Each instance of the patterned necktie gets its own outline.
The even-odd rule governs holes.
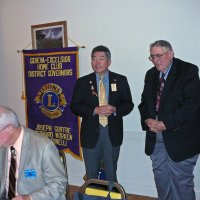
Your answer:
[[[156,112],[158,112],[160,105],[160,101],[162,93],[164,87],[165,79],[164,78],[165,74],[163,72],[159,80],[159,86],[157,92],[156,107]]]
[[[103,82],[103,76],[101,76],[99,82],[99,106],[106,105],[107,105],[106,93],[106,89]],[[108,118],[104,116],[99,116],[99,123],[103,126],[105,127],[108,123]]]
[[[12,145],[10,148],[11,152],[11,162],[10,167],[9,178],[9,182],[8,197],[9,200],[15,197],[16,185],[16,154],[15,149]]]

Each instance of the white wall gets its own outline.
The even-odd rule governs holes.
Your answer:
[[[139,113],[137,107],[140,101],[140,96],[142,91],[145,72],[153,65],[147,59],[149,53],[148,48],[149,44],[158,39],[164,39],[170,41],[175,50],[175,56],[200,66],[200,23],[199,25],[200,14],[199,10],[200,6],[200,0],[171,0],[165,1],[156,0],[152,1],[146,0],[103,0],[99,1],[91,0],[33,0],[0,0],[0,95],[0,103],[11,107],[16,110],[22,123],[25,123],[25,102],[21,100],[22,82],[22,69],[20,61],[20,55],[15,51],[25,48],[31,41],[31,25],[59,21],[66,20],[68,24],[68,36],[73,40],[81,45],[85,45],[86,49],[80,49],[80,77],[91,72],[90,61],[90,53],[93,47],[100,44],[107,45],[110,49],[112,53],[112,63],[110,70],[126,75],[129,81],[135,105],[134,111],[129,116],[125,117],[124,140],[120,156],[118,172],[119,181],[125,188],[127,192],[152,196],[156,196],[156,190],[154,184],[150,160],[144,153],[144,142],[145,138],[140,126],[139,119]],[[80,185],[83,183],[84,167],[83,162],[76,160],[67,154],[69,177],[70,184]],[[197,199],[200,200],[200,162],[195,168],[195,178]],[[68,45],[73,46],[70,41]],[[32,49],[30,44],[28,49]]]

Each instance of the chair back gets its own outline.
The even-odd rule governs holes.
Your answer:
[[[107,197],[108,193],[110,193],[111,200],[112,199],[118,199],[125,200],[126,198],[126,193],[124,189],[120,184],[116,182],[112,182],[104,180],[94,179],[89,179],[81,186],[80,191],[81,193],[94,196],[98,196]],[[111,188],[110,187],[109,189],[110,185],[112,185]],[[114,191],[111,190],[114,189]]]

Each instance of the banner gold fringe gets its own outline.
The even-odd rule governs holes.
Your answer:
[[[22,100],[26,100],[25,89],[24,76],[24,69],[25,71],[24,66],[24,62],[23,51],[19,53],[21,53],[21,59],[22,73],[22,94],[21,98]]]
[[[21,60],[20,58],[21,63],[20,63],[22,67],[22,94],[21,98],[22,100],[26,100],[25,87],[24,73],[25,71],[24,67],[24,63],[23,50],[16,50],[18,51],[16,52],[21,54]],[[27,49],[31,44],[31,42],[30,42],[26,45],[25,49]]]

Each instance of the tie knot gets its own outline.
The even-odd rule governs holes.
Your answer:
[[[104,76],[102,74],[100,77],[100,81],[103,81]]]
[[[160,79],[161,82],[165,82],[165,78],[163,77],[165,77],[165,73],[162,73]]]
[[[14,147],[12,146],[10,147],[11,153],[11,155],[14,156],[16,155],[16,152]]]

